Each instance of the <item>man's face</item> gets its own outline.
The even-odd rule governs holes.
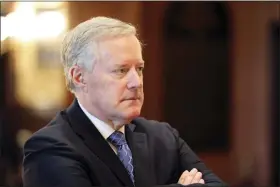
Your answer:
[[[87,102],[89,102],[90,111],[95,115],[102,120],[119,121],[123,121],[127,122],[140,115],[140,113],[143,103],[144,98],[143,87],[143,76],[142,72],[144,67],[144,62],[142,58],[142,53],[141,46],[138,40],[134,35],[122,37],[112,38],[100,42],[99,49],[102,55],[101,60],[94,65],[93,71],[89,73],[85,73],[86,93]]]

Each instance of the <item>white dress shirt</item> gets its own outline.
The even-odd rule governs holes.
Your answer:
[[[98,130],[104,138],[109,144],[115,153],[117,154],[117,150],[116,147],[109,142],[107,140],[108,137],[115,131],[111,126],[97,118],[91,114],[81,105],[79,101],[78,100],[79,106],[80,106],[82,110],[85,114],[90,120],[93,124]],[[118,130],[121,132],[125,134],[124,125]]]

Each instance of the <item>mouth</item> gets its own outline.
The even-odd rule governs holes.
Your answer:
[[[121,101],[129,101],[140,100],[140,97],[132,97],[124,99]]]

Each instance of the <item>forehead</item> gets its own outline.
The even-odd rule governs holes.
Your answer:
[[[142,50],[141,45],[139,41],[136,36],[132,35],[128,35],[130,36],[125,36],[119,37],[109,38],[100,42],[99,47],[99,49],[101,53],[104,60],[108,61],[116,60],[114,61],[133,62],[143,62],[142,55]]]

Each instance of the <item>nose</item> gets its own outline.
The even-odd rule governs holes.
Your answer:
[[[140,74],[133,68],[129,73],[127,86],[129,90],[130,89],[137,89],[142,87],[143,85],[143,83],[142,74]]]

